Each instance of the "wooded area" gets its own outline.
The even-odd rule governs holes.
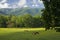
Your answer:
[[[24,27],[29,28],[33,28],[36,27],[34,28],[40,27],[44,24],[43,23],[40,16],[36,15],[37,16],[31,16],[30,14],[27,14],[18,16],[11,15],[7,16],[3,15],[0,15],[0,27],[3,28],[23,28]]]

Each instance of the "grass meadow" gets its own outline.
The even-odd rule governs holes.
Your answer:
[[[51,30],[45,31],[45,29],[43,28],[0,28],[0,40],[60,40],[60,32],[56,32],[55,30]],[[33,33],[35,32],[39,32],[39,34],[35,35]],[[29,31],[26,31],[27,30]]]

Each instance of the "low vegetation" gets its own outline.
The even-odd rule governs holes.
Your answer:
[[[45,28],[0,28],[0,40],[60,40],[60,32],[56,32],[55,30],[51,30],[45,31]],[[36,34],[35,35],[35,33],[36,33]]]

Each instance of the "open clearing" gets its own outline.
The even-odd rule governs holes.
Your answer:
[[[0,28],[0,40],[60,40],[60,32],[57,32],[54,30],[43,31],[46,29],[42,28]],[[39,32],[39,34],[35,35],[33,33],[35,32]],[[27,30],[28,30],[28,31],[27,32]]]

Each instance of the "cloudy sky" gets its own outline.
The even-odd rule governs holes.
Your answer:
[[[23,7],[34,6],[38,7],[37,6],[43,7],[43,2],[39,0],[32,0],[34,1],[30,0],[0,0],[0,8],[12,8]]]

